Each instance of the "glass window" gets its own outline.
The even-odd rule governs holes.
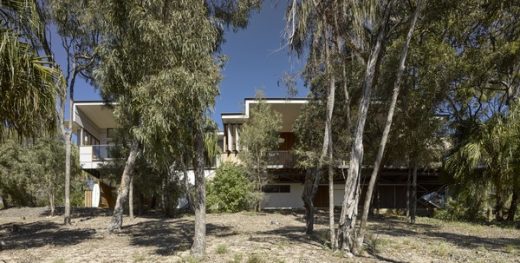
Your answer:
[[[290,185],[265,185],[262,189],[263,192],[266,193],[290,193]]]

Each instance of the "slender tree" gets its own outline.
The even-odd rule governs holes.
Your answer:
[[[356,246],[359,248],[362,246],[366,230],[366,225],[374,187],[379,170],[382,162],[385,149],[392,124],[393,119],[401,86],[403,76],[405,69],[405,64],[412,35],[415,29],[415,26],[422,6],[422,0],[419,0],[413,14],[403,47],[400,55],[398,68],[394,85],[390,104],[383,132],[380,142],[378,151],[375,159],[367,189],[365,194],[364,203],[361,220],[357,235],[357,242]],[[414,170],[414,182],[416,182],[416,167]],[[414,192],[412,192],[412,196],[414,196]]]

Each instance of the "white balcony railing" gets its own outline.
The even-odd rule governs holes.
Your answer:
[[[87,168],[97,168],[98,164],[105,161],[113,159],[113,155],[114,145],[92,145],[90,146],[80,146],[80,163],[82,167]]]

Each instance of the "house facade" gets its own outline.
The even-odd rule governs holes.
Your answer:
[[[296,135],[294,131],[294,123],[307,103],[308,99],[267,98],[262,100],[281,115],[282,127],[278,133],[279,141],[278,149],[270,152],[268,166],[269,182],[264,188],[263,200],[261,204],[263,209],[296,209],[303,208],[302,194],[304,186],[304,179],[306,171],[298,167],[293,152],[296,141]],[[114,129],[118,128],[111,109],[102,102],[75,102],[74,107],[74,131],[77,135],[77,141],[80,151],[80,165],[87,172],[97,177],[101,176],[99,170],[103,164],[111,160],[110,149],[114,144]],[[240,143],[241,127],[248,120],[252,108],[260,102],[256,99],[247,97],[244,101],[244,111],[236,113],[222,113],[221,117],[223,130],[219,132],[219,145],[222,151],[215,162],[215,167],[209,168],[205,171],[207,179],[213,177],[215,169],[223,162],[240,162],[239,155],[244,150]],[[380,173],[374,194],[372,208],[384,211],[389,209],[394,210],[405,209],[407,197],[407,184],[409,169],[405,167],[384,167]],[[442,186],[439,172],[434,169],[419,169],[417,181],[417,197],[437,192]],[[344,165],[336,167],[334,182],[334,206],[341,206],[344,193],[344,182],[348,167]],[[329,203],[328,186],[327,178],[323,177],[314,200],[315,207],[328,207]],[[364,168],[362,172],[362,189],[367,185],[370,168]],[[427,209],[431,208],[427,201],[419,202],[419,208]],[[189,179],[193,183],[193,171],[189,171]]]

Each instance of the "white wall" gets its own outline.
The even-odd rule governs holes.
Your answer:
[[[207,169],[209,170],[204,170],[204,173],[206,180],[213,178],[215,175],[215,170],[213,169]],[[194,185],[195,181],[195,179],[194,170],[189,170],[187,171],[188,175],[188,180],[190,184]]]
[[[262,208],[279,208],[304,208],[303,202],[301,198],[303,191],[304,186],[303,183],[274,183],[268,185],[290,185],[290,193],[264,193],[263,198],[262,204]],[[344,184],[338,184],[334,186],[334,206],[341,206],[344,194]]]

